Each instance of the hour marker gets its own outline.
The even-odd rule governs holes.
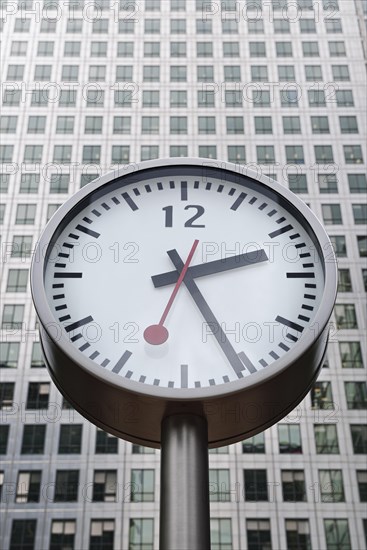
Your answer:
[[[64,284],[62,283],[56,283],[58,284],[53,284],[52,287],[53,288],[55,289],[64,288]]]
[[[83,217],[83,221],[84,221],[89,224],[93,223],[92,222],[92,221],[91,219],[87,217]]]
[[[146,376],[142,375],[141,375],[139,379],[139,382],[144,383],[146,379]]]
[[[82,275],[84,275],[80,272],[55,272],[54,274],[54,278],[82,278]]]
[[[163,190],[163,184],[161,182],[157,182],[157,188],[159,191]]]
[[[195,181],[194,184],[194,189],[199,189],[200,182],[199,181]]]
[[[53,267],[58,268],[65,268],[66,266],[66,264],[64,263],[55,263],[55,266]]]
[[[298,341],[298,338],[293,335],[289,333],[287,333],[286,336],[286,338],[290,339],[291,341],[296,342]]]
[[[306,263],[304,264],[303,265],[304,268],[309,268],[314,267],[314,263]]]
[[[92,212],[96,217],[100,217],[101,215],[101,214],[97,209],[93,209]]]
[[[315,273],[311,272],[312,273],[302,272],[290,272],[286,273],[287,278],[315,278]]]
[[[308,306],[310,305],[303,304],[301,307],[301,308],[309,311],[313,311],[314,307],[312,306]]]
[[[310,318],[306,316],[302,315],[300,315],[299,314],[298,319],[303,321],[308,322],[310,321]]]
[[[220,193],[223,191],[224,187],[221,183],[218,187],[217,192]]]
[[[59,252],[58,257],[63,258],[69,258],[70,255],[66,253],[60,253]]]
[[[289,224],[277,230],[270,233],[269,232],[269,237],[272,238],[274,238],[291,230],[293,227],[293,226]]]
[[[264,359],[260,359],[259,362],[262,366],[263,367],[269,366],[268,365],[268,364]]]
[[[231,188],[229,192],[228,193],[229,196],[233,196],[236,191],[236,190],[235,188]]]
[[[195,388],[197,388],[201,387],[201,382],[199,381],[195,381],[194,384]]]
[[[101,364],[102,367],[106,367],[110,362],[110,361],[109,359],[105,359]]]
[[[289,351],[290,348],[282,342],[281,341],[278,345],[279,347],[285,351]]]
[[[308,294],[304,294],[304,298],[312,300],[315,300],[316,298],[316,296],[314,295]]]
[[[112,370],[112,372],[117,373],[121,372],[120,371],[123,367],[132,354],[130,351],[126,350],[120,358],[115,365]]]
[[[65,327],[66,332],[68,332],[68,333],[80,327],[93,321],[93,317],[91,316],[87,316],[87,317],[73,323]]]
[[[312,255],[309,253],[302,253],[301,255],[300,253],[300,258],[310,257]]]
[[[252,197],[249,201],[249,204],[253,205],[257,200],[257,199],[256,197]]]
[[[79,346],[79,349],[80,351],[84,351],[86,349],[90,347],[90,344],[88,343],[83,344],[80,348]]]
[[[302,326],[292,321],[287,319],[280,316],[277,316],[275,320],[278,322],[295,330],[298,332],[301,332],[305,329]]]
[[[188,365],[183,364],[182,366],[181,364],[181,388],[188,388]]]
[[[70,315],[66,315],[59,318],[60,323],[61,322],[63,322],[71,319],[71,316]]]
[[[227,383],[230,381],[228,376],[226,375],[224,377],[223,375],[223,380],[226,384]]]
[[[263,210],[268,206],[267,203],[262,203],[258,208],[259,210]]]
[[[63,243],[63,246],[70,249],[74,248],[74,244],[67,243]]]
[[[215,380],[213,379],[209,379],[209,384],[210,386],[214,386],[215,384]]]
[[[98,238],[100,235],[100,233],[94,231],[82,225],[78,224],[76,227],[76,229],[86,234],[95,238]]]
[[[170,181],[169,183],[170,189],[175,189],[175,183],[174,181]]]
[[[63,294],[57,294],[59,295],[54,295],[53,298],[55,300],[61,299],[65,298],[65,295]]]
[[[97,351],[93,352],[89,357],[90,359],[94,360],[100,353]]]
[[[279,359],[278,353],[277,355],[274,351],[271,351],[269,354],[270,356],[276,360]]]
[[[184,201],[188,200],[187,183],[187,181],[181,181],[181,200]]]
[[[170,381],[169,380],[168,385],[169,388],[173,388],[174,386],[174,381]]]
[[[286,219],[285,217],[281,217],[275,221],[277,222],[275,223],[279,224],[285,221]]]
[[[276,214],[277,211],[273,209],[274,210],[271,210],[268,214],[269,217],[271,217]]]
[[[131,197],[130,197],[128,193],[124,192],[126,193],[122,193],[122,196],[131,209],[134,211],[138,209],[138,207]]]
[[[254,373],[257,372],[255,367],[251,361],[246,354],[245,354],[242,350],[238,355],[250,373]]]
[[[107,211],[110,210],[110,206],[109,206],[105,203],[103,203],[101,204],[103,208]]]
[[[300,237],[300,234],[298,233],[291,235],[288,237],[292,240],[293,240]]]
[[[133,373],[132,371],[128,370],[125,376],[126,378],[130,379]]]
[[[140,192],[138,188],[134,188],[133,191],[136,196],[140,196]]]
[[[238,208],[242,203],[246,197],[247,195],[246,193],[242,192],[236,200],[231,207],[231,211],[232,210],[236,211]]]
[[[67,307],[64,303],[63,305],[57,306],[55,308],[56,311],[60,311],[68,308]]]
[[[152,190],[149,184],[147,184],[144,186],[147,193],[150,193]]]
[[[112,201],[117,205],[121,203],[120,202],[117,197],[112,197]]]
[[[158,386],[160,383],[160,379],[154,379],[153,384],[153,385]]]
[[[205,190],[211,190],[212,184],[211,182],[207,182],[205,188]]]
[[[295,247],[297,249],[307,246],[306,245],[303,241],[302,243],[296,244]]]
[[[316,284],[314,284],[306,283],[305,286],[305,288],[316,288]]]
[[[70,232],[69,237],[74,239],[77,240],[79,239],[79,235],[76,235],[72,233],[71,234]]]
[[[75,336],[71,337],[71,341],[74,342],[81,338],[82,336],[82,334],[80,333],[76,334]]]

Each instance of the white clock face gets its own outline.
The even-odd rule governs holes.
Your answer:
[[[275,193],[263,193],[264,186],[246,178],[240,182],[223,181],[217,177],[204,179],[189,171],[166,176],[144,173],[135,182],[118,186],[116,181],[84,200],[83,205],[70,212],[61,226],[47,261],[44,278],[49,306],[56,320],[77,350],[104,371],[147,385],[177,389],[216,386],[233,382],[271,368],[273,363],[291,351],[309,330],[317,331],[313,321],[320,305],[324,290],[323,264],[309,226],[300,213]]]

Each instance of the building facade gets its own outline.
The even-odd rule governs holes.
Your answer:
[[[56,0],[5,0],[2,6],[2,94],[0,150],[2,290],[1,321],[1,467],[2,549],[7,550],[149,550],[159,548],[159,452],[116,439],[90,424],[70,407],[53,385],[44,366],[29,289],[29,267],[38,236],[59,205],[89,181],[121,165],[159,157],[186,156],[228,160],[273,177],[299,195],[325,224],[338,257],[339,293],[331,323],[330,342],[325,363],[317,383],[298,408],[276,425],[251,439],[210,452],[210,485],[212,546],[213,550],[367,550],[367,455],[366,324],[365,295],[367,282],[366,193],[366,1],[360,0]]]

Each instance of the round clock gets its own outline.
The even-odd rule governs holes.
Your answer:
[[[162,419],[170,413],[193,413],[205,416],[208,422],[209,445],[213,447],[241,440],[268,427],[292,410],[306,394],[318,374],[327,345],[328,323],[336,295],[336,264],[330,242],[322,226],[306,205],[280,184],[236,165],[200,159],[170,159],[144,162],[101,177],[80,190],[57,211],[42,234],[33,261],[31,277],[32,293],[41,328],[41,341],[46,362],[56,385],[75,408],[95,424],[125,439],[156,447],[160,445]]]

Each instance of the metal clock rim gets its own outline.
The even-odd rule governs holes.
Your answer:
[[[44,271],[46,263],[43,251],[49,248],[56,230],[66,215],[91,194],[116,179],[133,174],[169,166],[193,166],[204,169],[205,167],[221,171],[227,171],[244,176],[262,184],[272,192],[291,204],[298,210],[314,234],[319,244],[324,268],[325,289],[333,289],[333,294],[324,293],[313,323],[318,329],[318,335],[322,335],[330,317],[336,294],[337,280],[336,262],[326,261],[324,247],[331,247],[330,241],[320,222],[304,202],[276,181],[266,176],[260,176],[254,171],[246,167],[219,160],[211,161],[190,157],[150,160],[126,166],[101,176],[81,189],[59,208],[48,223],[38,242],[37,248],[41,258],[37,261],[37,252],[33,256],[31,268],[31,290],[38,317],[45,333],[69,358],[84,370],[104,382],[116,388],[120,388],[140,396],[169,401],[204,401],[221,396],[229,396],[258,385],[277,376],[285,370],[299,357],[305,354],[318,338],[309,329],[287,354],[273,362],[269,369],[264,369],[244,378],[216,386],[197,388],[167,388],[144,384],[123,378],[101,368],[77,350],[63,333],[60,341],[55,341],[48,327],[58,323],[52,313],[47,300],[44,284]]]

